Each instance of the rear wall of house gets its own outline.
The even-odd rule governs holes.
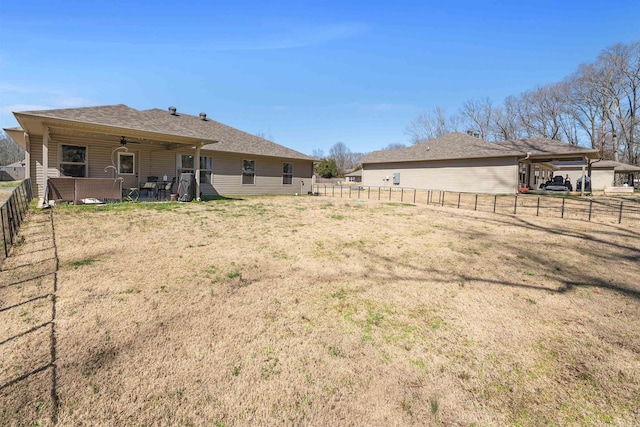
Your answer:
[[[211,182],[201,183],[201,190],[204,195],[233,194],[291,194],[303,192],[302,182],[308,187],[311,183],[313,172],[313,165],[312,161],[281,158],[202,150],[201,156],[212,156],[212,171]],[[255,164],[255,175],[254,184],[242,184],[242,174],[243,160],[253,160]],[[292,184],[283,184],[283,162],[293,163],[293,175]]]
[[[233,194],[290,194],[302,192],[302,181],[310,185],[313,172],[313,161],[284,159],[275,157],[249,155],[201,150],[201,156],[210,156],[212,160],[213,172],[208,182],[201,182],[201,190],[204,195]],[[52,134],[49,139],[48,177],[60,177],[60,154],[62,145],[87,146],[88,178],[113,178],[113,169],[107,167],[111,165],[117,166],[117,153],[124,150],[113,151],[120,146],[119,142],[109,141],[73,135]],[[195,155],[195,149],[187,148],[168,149],[163,145],[142,144],[127,143],[128,152],[136,155],[136,175],[126,177],[124,186],[137,186],[147,181],[148,176],[156,176],[162,179],[165,174],[170,182],[177,174],[178,156],[182,154]],[[44,178],[42,158],[42,136],[31,136],[31,171],[38,185],[34,186],[36,197],[44,193]],[[255,179],[253,185],[242,184],[242,172],[243,160],[253,160],[255,164]],[[283,184],[283,162],[293,163],[293,184]]]
[[[518,165],[517,158],[507,158],[472,159],[374,164],[365,164],[363,170],[362,185],[371,186],[394,186],[394,174],[399,174],[399,187],[458,192],[486,193],[495,194],[512,194],[517,191],[518,175]]]

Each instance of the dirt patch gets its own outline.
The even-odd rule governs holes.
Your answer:
[[[638,224],[609,225],[570,220],[561,221],[395,203],[303,197],[267,197],[188,204],[117,205],[102,207],[57,207],[53,210],[58,256],[56,304],[56,390],[59,424],[318,425],[513,425],[638,424],[640,401],[640,229]],[[51,405],[37,390],[53,386],[38,379],[45,371],[0,390],[0,423],[48,423],[39,404]],[[42,366],[48,355],[37,352],[18,361],[7,357],[33,345],[11,338],[27,327],[19,311],[2,310],[1,334],[0,359],[4,365],[0,388],[32,364]],[[18,294],[10,276],[3,276],[0,298],[9,307],[52,285],[46,280],[23,287]],[[34,324],[45,320],[44,308],[32,302],[22,306]],[[47,342],[47,335],[36,331],[24,339]],[[19,259],[20,247],[5,267]],[[42,247],[43,260],[51,255]]]

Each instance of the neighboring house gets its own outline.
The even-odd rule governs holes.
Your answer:
[[[549,162],[560,160],[588,160],[598,158],[598,151],[544,139],[533,139],[518,141],[504,141],[500,143],[491,143],[466,134],[456,132],[402,149],[376,151],[363,158],[362,183],[368,186],[394,186],[460,192],[499,194],[514,194],[523,186],[533,186],[536,170],[550,174],[554,168]]]
[[[25,175],[25,161],[19,161],[8,165],[0,166],[0,181],[20,181],[24,179]]]
[[[150,176],[178,178],[182,172],[194,172],[196,179],[196,187],[205,195],[232,194],[283,194],[305,192],[310,186],[313,173],[313,159],[309,156],[210,119],[202,112],[199,117],[181,113],[171,106],[168,111],[157,109],[137,110],[124,105],[110,105],[93,107],[19,112],[13,113],[21,128],[4,129],[25,151],[28,165],[25,176],[33,178],[35,195],[42,197],[46,179],[52,177],[122,178],[124,188],[137,187]]]
[[[345,181],[347,182],[358,183],[362,182],[362,170],[361,169],[345,174]]]
[[[628,185],[633,186],[633,177],[640,178],[640,167],[624,163],[608,160],[591,162],[591,187],[593,191],[602,191],[607,187],[619,186],[623,184],[625,180],[629,181]],[[568,176],[574,184],[581,177],[582,173],[583,162],[559,162],[552,164],[557,168],[555,175]]]

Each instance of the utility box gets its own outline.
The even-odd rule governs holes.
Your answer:
[[[400,173],[394,173],[393,176],[393,185],[400,185]]]

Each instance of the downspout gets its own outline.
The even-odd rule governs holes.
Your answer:
[[[25,132],[24,131],[25,145],[25,179],[27,179],[31,178],[31,157],[30,153],[31,149],[30,144],[30,138],[29,133]]]
[[[525,166],[526,167],[525,171],[526,179],[526,186],[527,188],[531,188],[531,166],[530,162],[527,162]],[[527,152],[524,161],[526,161],[530,158],[531,152]]]
[[[48,208],[48,172],[49,143],[50,131],[48,126],[43,127],[42,154],[41,162],[42,166],[42,177],[43,181],[41,186],[36,183],[38,187],[39,193],[39,199],[37,207],[42,209],[43,208]],[[36,180],[37,182],[37,175]]]

